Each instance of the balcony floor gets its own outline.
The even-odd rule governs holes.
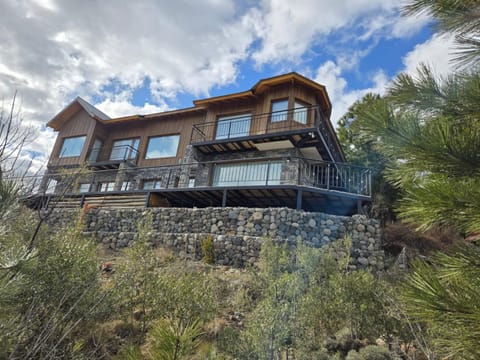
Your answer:
[[[58,206],[59,207],[79,208],[87,204],[95,204],[101,207],[143,207],[147,205],[151,207],[248,207],[256,208],[277,207],[286,207],[324,213],[349,216],[359,212],[359,207],[371,200],[367,196],[348,194],[340,191],[321,189],[306,186],[286,185],[272,185],[268,186],[209,187],[183,188],[172,188],[147,191],[143,190],[78,194],[66,194],[62,197],[53,195],[37,195],[34,200],[32,196],[24,203],[33,208]]]
[[[270,186],[245,186],[230,188],[210,187],[182,189],[160,189],[150,193],[151,200],[157,197],[166,199],[171,207],[220,207],[224,206],[231,207],[239,206],[244,207],[282,207],[299,208],[308,211],[322,212],[339,215],[352,215],[358,212],[358,206],[371,201],[369,197],[349,194],[333,190],[320,189],[311,187],[291,185],[272,185]],[[223,197],[226,191],[226,198]]]

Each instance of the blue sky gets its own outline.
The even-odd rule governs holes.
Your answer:
[[[82,97],[112,117],[135,114],[144,114],[192,106],[192,100],[250,89],[259,79],[295,71],[326,86],[333,105],[332,120],[334,124],[353,102],[369,92],[383,93],[392,79],[402,71],[413,73],[421,61],[432,65],[438,74],[445,74],[452,70],[448,60],[452,38],[435,35],[431,29],[432,22],[427,15],[411,18],[401,17],[398,0],[314,0],[195,0],[119,0],[115,1],[45,0],[0,0],[0,94],[7,104],[16,90],[19,94],[24,121],[36,128],[37,136],[24,156],[34,158],[34,168],[43,166],[55,139],[55,133],[43,125],[77,96]]]

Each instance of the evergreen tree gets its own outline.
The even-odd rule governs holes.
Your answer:
[[[414,0],[406,9],[407,13],[429,12],[438,22],[439,30],[455,33],[460,52],[458,59],[463,64],[472,65],[468,71],[455,73],[443,78],[436,76],[432,70],[425,66],[420,67],[416,76],[404,74],[399,75],[383,100],[375,103],[373,107],[362,111],[362,132],[375,142],[375,148],[388,159],[386,180],[403,191],[397,209],[401,217],[423,229],[436,225],[451,225],[463,232],[471,240],[479,240],[480,228],[480,78],[478,67],[480,57],[479,36],[480,5],[478,1],[460,0]],[[478,359],[480,355],[478,348],[478,336],[480,332],[480,251],[478,245],[465,244],[445,254],[438,254],[428,263],[420,261],[415,262],[411,274],[407,277],[403,297],[408,312],[416,320],[425,324],[438,354],[448,359]]]

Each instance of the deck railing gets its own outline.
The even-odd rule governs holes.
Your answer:
[[[207,142],[222,141],[228,139],[236,139],[246,137],[262,135],[268,135],[277,133],[308,129],[318,128],[319,124],[319,112],[317,106],[312,106],[260,114],[247,114],[236,117],[230,117],[212,122],[197,124],[193,125],[191,136],[191,143],[195,144]]]
[[[235,188],[249,186],[259,186],[296,185],[367,197],[371,197],[371,170],[367,168],[340,163],[325,162],[294,157],[263,158],[196,163],[166,166],[133,168],[123,173],[119,170],[109,170],[51,173],[46,174],[41,182],[36,181],[44,186],[37,189],[37,193],[44,193],[48,190],[54,194],[59,191],[66,193],[77,193],[81,191],[86,193],[99,192],[98,181],[116,183],[104,188],[107,192],[142,191],[154,191],[163,189],[202,188]],[[86,192],[79,184],[91,184]],[[49,180],[55,181],[55,187],[48,188]]]
[[[110,162],[129,161],[136,164],[139,157],[139,153],[137,149],[129,145],[117,145],[113,146],[104,146],[99,148],[95,147],[90,150],[87,157],[87,161],[89,165],[99,163]]]

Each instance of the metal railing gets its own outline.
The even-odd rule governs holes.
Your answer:
[[[137,163],[139,157],[139,153],[137,149],[129,145],[116,145],[114,146],[105,146],[98,148],[95,147],[91,149],[87,155],[87,163],[91,165],[97,163],[108,162],[129,161],[135,164]]]
[[[354,194],[362,195],[371,197],[371,169],[342,163],[316,162],[307,164],[303,163],[300,169],[300,176],[302,185],[311,186],[328,190],[331,190]]]
[[[317,128],[320,122],[318,108],[316,105],[309,107],[305,107],[260,114],[245,115],[233,118],[200,124],[193,125],[191,136],[191,143],[195,144],[212,141],[238,138],[261,135],[265,135],[298,130]]]
[[[100,193],[98,183],[103,182],[116,182],[109,190],[116,192],[155,191],[155,188],[144,188],[144,183],[154,180],[159,184],[159,189],[184,188],[235,188],[247,186],[261,186],[296,185],[367,197],[371,197],[371,170],[367,168],[340,163],[325,162],[297,157],[271,157],[240,160],[233,160],[185,164],[169,166],[145,167],[133,168],[123,173],[116,169],[91,171],[47,173],[39,183],[44,185],[38,189],[37,193],[47,193],[49,180],[56,180],[55,186],[49,190],[54,194],[60,190],[65,193],[80,193],[80,184],[90,184],[88,193]],[[124,186],[128,181],[128,186]]]

